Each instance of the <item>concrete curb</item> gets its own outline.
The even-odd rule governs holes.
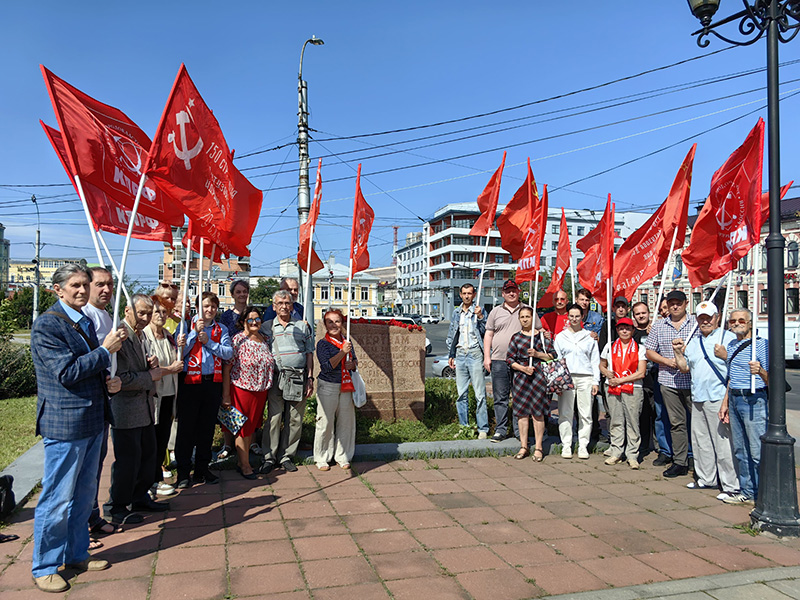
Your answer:
[[[10,475],[14,477],[13,490],[17,504],[21,504],[31,495],[33,491],[39,484],[43,477],[43,472],[44,450],[43,441],[39,440],[36,444],[19,457],[5,469],[0,474],[1,475]]]

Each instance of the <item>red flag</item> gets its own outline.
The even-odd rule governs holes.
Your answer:
[[[470,231],[470,235],[477,236],[487,236],[495,220],[499,195],[500,185],[506,157],[506,152],[504,151],[503,159],[500,166],[492,176],[486,187],[477,199],[478,206],[481,212],[480,216],[476,221]]]
[[[160,121],[146,167],[147,174],[173,201],[180,205],[198,229],[194,232],[216,244],[227,255],[249,256],[248,247],[258,220],[262,202],[262,192],[256,188],[233,166],[232,156],[217,120],[203,100],[182,63]]]
[[[90,216],[95,230],[101,230],[120,235],[127,235],[131,211],[111,198],[100,189],[87,181],[82,181],[81,185],[89,211]],[[131,236],[138,239],[154,241],[160,241],[172,244],[172,232],[169,226],[153,218],[138,213]],[[61,133],[56,129],[50,127],[40,120],[40,123],[53,147],[78,194],[80,195],[68,162],[67,153]]]
[[[577,266],[577,270],[580,284],[592,293],[601,305],[605,305],[606,294],[605,283],[612,274],[615,232],[614,227],[614,206],[611,202],[611,196],[609,193],[607,204],[603,216],[597,226],[577,242],[576,246],[585,250],[585,256]],[[587,239],[595,242],[587,247],[586,243]]]
[[[699,215],[692,232],[689,246],[681,253],[692,287],[700,286],[726,275],[759,239],[763,220],[763,212],[760,205],[762,192],[764,121],[760,119],[744,142],[712,176],[710,195]]]
[[[119,110],[96,100],[65,82],[41,65],[41,69],[49,94],[63,139],[71,179],[78,174],[84,189],[90,184],[128,208],[133,206],[143,168],[151,142],[148,136],[131,120]],[[153,183],[146,180],[138,212],[167,224],[177,226],[183,225],[184,216],[179,206],[174,205]]]
[[[623,296],[630,301],[636,289],[644,282],[661,273],[668,259],[673,237],[677,229],[674,250],[683,248],[687,224],[693,163],[696,147],[695,143],[686,156],[675,178],[668,196],[657,211],[649,218],[647,222],[625,240],[615,257],[614,266],[614,297]]]
[[[214,251],[212,263],[218,263],[222,262],[224,253],[222,249],[218,246],[215,247],[213,242],[206,239],[203,248],[203,257],[211,259],[212,257],[212,250]],[[199,244],[200,240],[198,236],[194,235],[194,231],[192,231],[193,251],[200,253],[199,252]],[[187,230],[182,237],[181,243],[185,248],[189,247],[190,240],[189,235],[189,230]]]
[[[319,159],[316,180],[314,196],[308,216],[307,221],[300,226],[299,237],[299,248],[297,257],[299,268],[305,271],[308,267],[309,251],[311,254],[311,272],[312,274],[324,268],[324,264],[319,257],[313,247],[311,236],[319,214],[322,191],[321,166],[321,159]]]
[[[545,294],[550,300],[557,291],[562,290],[566,274],[569,269],[571,256],[571,249],[568,228],[564,209],[562,206],[562,215],[559,234],[559,238],[556,261],[556,265],[553,272],[550,283]],[[553,305],[551,300],[549,304],[545,304],[539,303],[539,306],[544,307]]]
[[[506,206],[502,214],[497,219],[497,228],[500,233],[502,247],[511,254],[512,260],[519,261],[524,252],[527,233],[533,219],[539,200],[538,193],[530,165],[530,161],[528,157],[528,172],[526,180],[520,187]]]
[[[351,239],[351,250],[350,257],[353,263],[353,275],[368,268],[370,264],[370,259],[368,249],[368,239],[374,219],[374,211],[367,203],[362,193],[360,183],[361,164],[359,164],[357,176]]]
[[[539,270],[542,247],[546,231],[546,227],[548,212],[548,196],[547,185],[545,184],[541,201],[538,203],[534,212],[534,216],[528,228],[523,255],[518,262],[515,279],[518,283],[526,281],[533,281],[536,274]]]

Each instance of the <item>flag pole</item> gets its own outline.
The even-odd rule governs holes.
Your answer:
[[[758,273],[760,265],[760,231],[759,229],[757,240],[753,250],[753,280],[752,327],[751,362],[757,361],[757,351],[756,347],[757,337],[758,297]],[[750,390],[751,394],[755,393],[756,387],[756,376],[751,374]]]
[[[353,267],[353,259],[351,255],[349,266],[348,282],[347,301],[347,341],[350,342],[350,316],[352,296],[352,289]]]
[[[725,277],[722,277],[713,292],[707,301],[712,303],[715,298],[721,287],[725,281]],[[687,342],[691,339],[700,325],[696,322],[693,328],[688,335],[685,341]],[[726,293],[726,302],[727,300],[727,291]]]
[[[572,241],[570,241],[570,268],[571,276],[572,298],[572,303],[576,303],[576,290],[575,283],[576,279],[574,257],[574,252],[572,244]]]
[[[310,228],[309,237],[309,243],[306,273],[306,288],[304,291],[304,309],[310,306],[312,292],[311,285],[309,285],[309,277],[311,266],[313,243],[314,225],[312,224]],[[313,314],[309,319],[309,315],[304,313],[305,320],[310,324],[312,324],[314,320]]]
[[[211,280],[214,261],[214,257],[216,249],[216,243],[212,243],[212,249],[211,256],[209,260],[209,264],[208,275],[207,279],[210,287],[212,287],[212,282]],[[213,292],[213,287],[212,290]]]
[[[192,224],[190,220],[189,223],[187,233],[187,247],[185,263],[183,288],[182,292],[180,309],[181,329],[181,334],[186,334],[187,325],[185,315],[185,309],[188,296],[189,273],[190,261],[193,243],[193,237],[191,236]],[[178,347],[176,356],[178,360],[180,357],[181,351]]]
[[[120,283],[122,283],[128,255],[131,238],[134,225],[145,182],[145,172],[143,172],[140,179],[138,188],[129,220],[128,228],[123,248],[123,252],[118,275]],[[122,285],[118,285],[116,290],[113,313],[112,326],[112,331],[116,330],[119,324],[119,307],[122,289]],[[116,358],[118,354],[114,353],[111,357],[111,367],[110,374],[112,378],[116,375],[117,362]]]
[[[481,304],[480,301],[484,276],[484,272],[487,258],[488,254],[488,250],[490,241],[490,236],[492,228],[491,224],[487,233],[480,274],[479,279],[479,283],[475,306],[480,308]]]
[[[108,260],[112,267],[114,273],[117,277],[118,283],[123,289],[123,293],[125,294],[126,300],[129,305],[131,304],[131,297],[123,282],[116,264],[106,243],[99,230],[96,232],[97,238],[101,244]]]
[[[95,234],[96,232],[93,225],[88,206],[82,187],[80,179],[78,175],[75,175],[74,178],[87,222],[100,266],[104,266],[105,264]]]
[[[721,320],[719,324],[720,330],[719,339],[718,343],[721,345],[723,341],[726,314],[728,308],[728,304],[732,286],[733,271],[730,271],[727,277],[727,285],[726,289],[725,298],[721,315]]]
[[[662,299],[667,276],[671,264],[677,236],[678,230],[677,224],[674,229],[673,236],[666,264],[663,272],[662,273],[661,282],[658,296],[656,300],[659,304]],[[655,308],[658,309],[658,303]]]
[[[532,321],[532,328],[531,337],[530,348],[533,348],[534,342],[535,333],[536,311],[537,304],[538,298],[539,276],[539,272],[537,268],[534,276],[535,280],[534,292],[531,301],[531,306],[533,310]],[[533,365],[532,356],[529,355],[529,367]]]
[[[202,305],[203,283],[203,263],[204,243],[204,239],[201,235],[200,240],[198,263],[198,285],[197,308],[197,320],[202,319]]]
[[[612,343],[611,315],[612,313],[612,300],[611,296],[612,292],[611,277],[608,278],[606,283],[607,293],[607,333],[609,349],[609,354],[608,359],[609,369],[612,374],[614,373],[613,366],[613,354],[611,349]]]

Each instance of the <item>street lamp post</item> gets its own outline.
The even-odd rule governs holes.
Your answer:
[[[39,315],[40,267],[40,213],[37,201],[35,195],[32,195],[31,200],[36,208],[37,216],[37,229],[36,234],[34,267],[35,271],[34,275],[35,279],[34,287],[33,306],[32,322],[35,322]]]
[[[307,221],[310,208],[309,170],[307,85],[302,76],[304,52],[307,44],[318,45],[323,45],[324,41],[313,36],[302,45],[298,77],[298,132],[299,170],[298,193],[298,221],[300,226]],[[304,317],[309,323],[313,323],[314,314],[313,307],[313,294],[306,293],[307,304],[304,308]],[[302,266],[298,264],[298,274],[304,291],[312,289],[312,277],[310,273],[306,274],[304,282]]]
[[[698,45],[704,48],[708,46],[710,33],[728,43],[741,46],[753,44],[766,34],[767,42],[768,173],[769,187],[769,234],[766,239],[767,257],[769,364],[769,397],[768,404],[769,420],[766,434],[761,437],[762,449],[759,473],[760,482],[756,507],[751,513],[752,527],[781,535],[800,536],[800,528],[795,475],[794,440],[786,430],[786,417],[784,303],[784,253],[785,241],[781,232],[779,111],[779,74],[778,43],[791,41],[800,30],[800,0],[755,0],[752,5],[743,0],[744,9],[713,24],[711,22],[721,0],[688,0],[692,12],[701,22],[703,28],[695,33]],[[721,34],[714,28],[732,22],[738,22],[738,30],[743,39],[733,40]]]

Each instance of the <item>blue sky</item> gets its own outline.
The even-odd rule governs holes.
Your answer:
[[[698,48],[691,34],[699,25],[684,2],[648,2],[635,5],[587,0],[568,2],[304,2],[209,2],[45,2],[8,4],[0,28],[0,133],[0,220],[6,227],[14,258],[31,258],[36,219],[28,198],[34,192],[41,201],[43,256],[93,256],[83,215],[81,209],[71,187],[44,187],[69,182],[37,122],[56,123],[38,67],[39,63],[95,98],[122,109],[152,137],[181,61],[215,114],[235,155],[287,146],[240,159],[235,163],[264,193],[263,208],[251,248],[253,274],[276,274],[279,260],[296,248],[297,72],[301,46],[312,34],[325,40],[325,46],[307,48],[303,72],[309,89],[312,165],[323,155],[324,192],[317,242],[320,254],[345,262],[357,162],[363,162],[362,188],[377,217],[370,244],[373,267],[391,263],[392,225],[399,225],[401,240],[444,203],[475,200],[509,148],[500,200],[506,202],[523,180],[529,155],[537,182],[550,184],[550,207],[601,209],[610,191],[618,210],[649,210],[663,200],[692,141],[697,143],[692,199],[704,199],[713,172],[743,140],[760,115],[766,117],[764,71],[719,82],[708,80],[765,68],[765,42],[729,50],[717,39],[706,49]],[[800,97],[782,101],[782,182],[798,178]],[[161,248],[157,243],[133,241],[130,274],[153,284]],[[781,69],[782,92],[800,91],[800,64],[788,64]],[[780,46],[782,63],[800,59],[800,42]],[[355,139],[338,139],[455,120],[459,122]],[[700,59],[609,85],[603,84],[696,57]],[[736,2],[724,2],[719,17],[739,8]],[[106,236],[121,254],[122,237]],[[7,188],[18,183],[42,187]]]

